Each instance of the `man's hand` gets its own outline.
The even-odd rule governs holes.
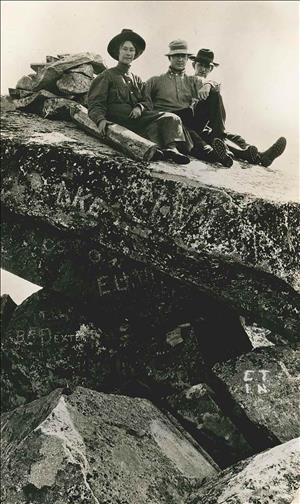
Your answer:
[[[141,108],[139,106],[135,106],[137,107],[134,107],[129,115],[129,118],[136,119],[140,117],[142,113]]]
[[[107,119],[103,119],[103,120],[99,122],[98,127],[99,132],[101,137],[104,138],[106,135],[107,131],[107,126],[111,124],[114,124],[110,121],[105,120]]]
[[[206,100],[208,97],[211,89],[211,85],[207,83],[202,86],[199,91],[199,98],[202,100]]]

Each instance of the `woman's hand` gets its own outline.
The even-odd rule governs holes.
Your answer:
[[[136,119],[140,117],[142,113],[141,108],[139,106],[135,106],[137,107],[134,107],[129,115],[129,118]]]
[[[211,89],[211,85],[207,83],[202,86],[199,91],[199,98],[202,100],[206,100],[208,97]]]
[[[113,124],[111,121],[106,121],[108,120],[104,119],[103,120],[99,122],[98,126],[98,130],[100,134],[100,135],[103,139],[105,137],[107,132],[106,130],[108,125]]]

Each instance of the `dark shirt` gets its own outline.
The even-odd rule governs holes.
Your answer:
[[[150,110],[151,106],[147,101],[144,94],[145,86],[140,77],[135,75],[130,72],[128,66],[118,62],[117,66],[106,70],[96,77],[92,83],[88,95],[88,113],[90,118],[97,124],[102,120],[106,118],[117,122],[117,117],[127,117],[131,111],[135,106],[140,106],[143,112],[144,109]]]

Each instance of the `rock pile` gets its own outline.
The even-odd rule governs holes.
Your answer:
[[[15,88],[9,88],[9,94],[13,98],[15,107],[18,109],[32,112],[51,119],[57,119],[70,120],[70,111],[76,109],[83,110],[80,105],[86,106],[87,93],[95,73],[100,74],[106,67],[100,55],[87,52],[73,55],[68,54],[55,57],[47,55],[45,63],[31,64],[31,68],[35,73],[24,76],[19,79]]]
[[[15,109],[37,114],[44,118],[69,121],[73,122],[93,136],[100,138],[98,129],[92,120],[87,116],[87,96],[94,74],[100,74],[106,67],[100,55],[87,52],[73,55],[46,56],[46,63],[31,64],[31,67],[36,73],[21,77],[14,88],[8,89]],[[156,144],[117,124],[111,124],[107,130],[106,141],[125,154],[135,159],[140,159],[148,161],[152,159],[157,149]]]

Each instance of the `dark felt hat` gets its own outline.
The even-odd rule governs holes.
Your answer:
[[[131,41],[134,45],[136,49],[135,59],[141,55],[145,49],[146,45],[145,40],[139,35],[133,31],[129,29],[123,29],[122,32],[111,39],[108,45],[107,50],[111,57],[118,61],[119,57],[119,49],[121,44],[126,41]]]
[[[209,49],[200,49],[195,57],[193,54],[189,59],[190,59],[195,62],[203,62],[207,64],[211,64],[215,66],[219,66],[219,63],[214,62],[214,53]]]

